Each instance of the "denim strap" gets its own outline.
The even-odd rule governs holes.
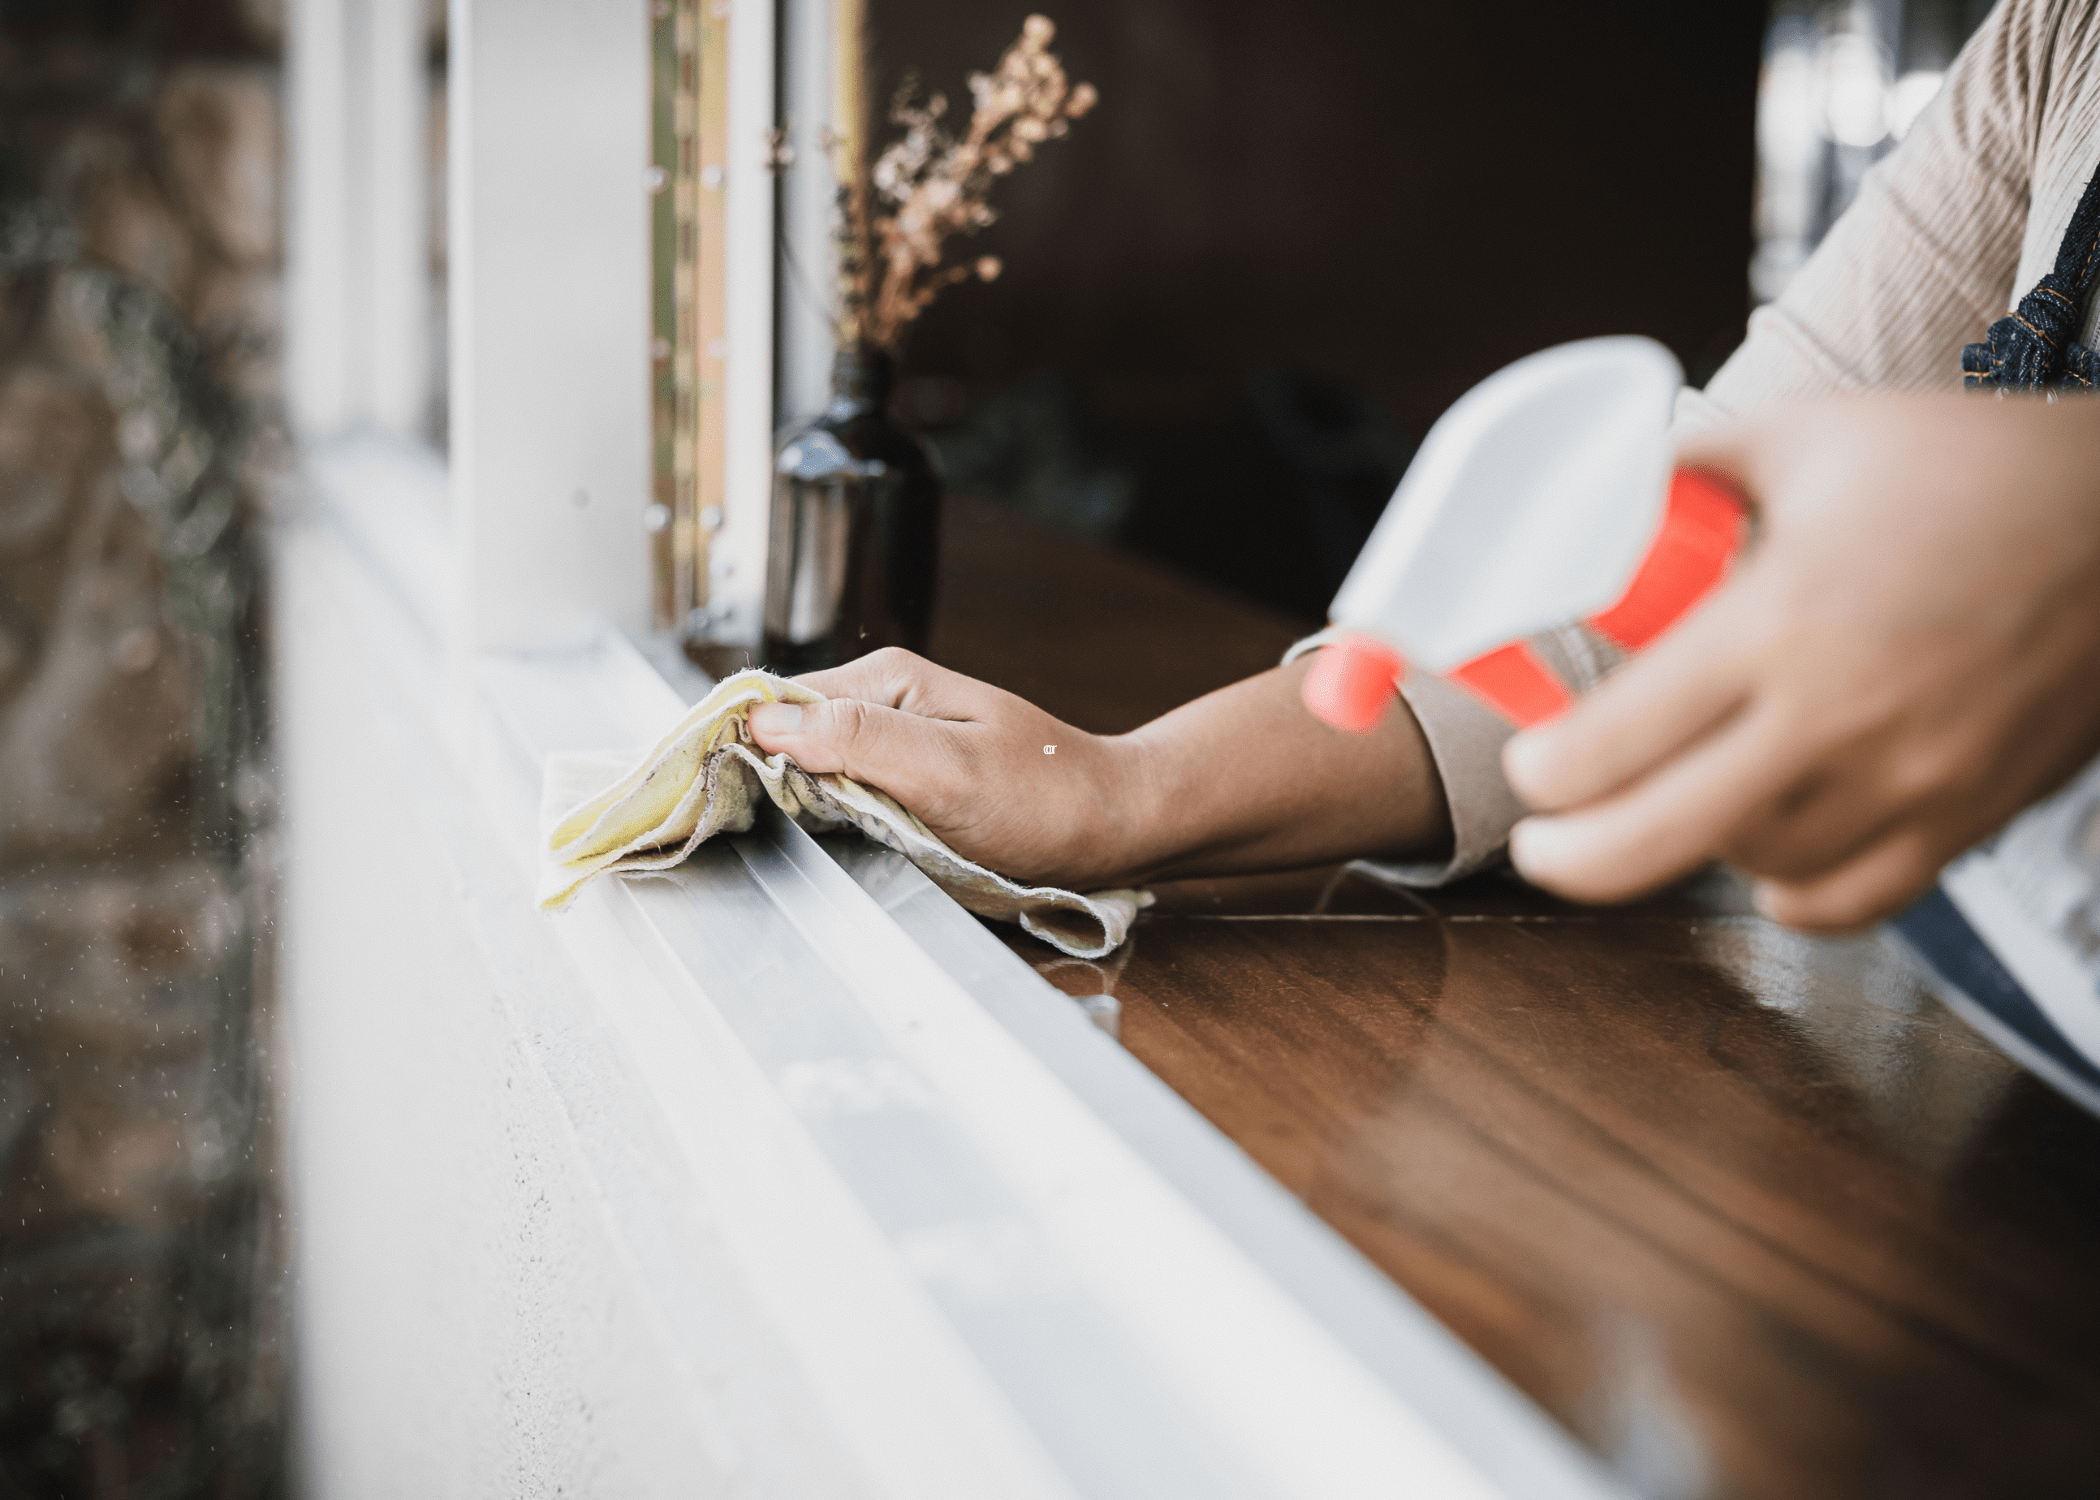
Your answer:
[[[1961,354],[1965,388],[1997,391],[2078,389],[2093,390],[2100,384],[2100,355],[2076,341],[2095,276],[2100,276],[2100,172],[2084,188],[2059,250],[2055,265],[2019,303],[2014,313],[1990,325],[1985,342],[1967,345]]]

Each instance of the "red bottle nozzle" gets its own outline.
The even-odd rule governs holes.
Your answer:
[[[1354,733],[1367,733],[1379,723],[1394,695],[1406,665],[1399,654],[1370,636],[1345,635],[1318,653],[1302,684],[1303,701],[1314,715],[1333,727]]]

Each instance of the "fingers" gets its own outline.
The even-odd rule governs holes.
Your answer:
[[[1857,929],[1895,914],[1928,889],[1949,860],[1963,848],[1960,836],[1942,827],[1903,827],[1830,873],[1802,882],[1764,881],[1757,886],[1756,903],[1760,912],[1780,923],[1805,930],[1839,932]]]
[[[802,675],[796,681],[830,698],[852,699],[942,719],[968,719],[980,717],[988,694],[998,691],[900,648],[885,648],[840,666]]]
[[[1833,871],[1882,841],[1898,824],[1938,816],[1933,800],[1944,791],[1938,776],[1905,767],[1918,759],[1914,748],[1907,758],[1891,726],[1870,715],[1864,725],[1846,725],[1838,708],[1812,712],[1797,708],[1788,718],[1796,726],[1820,723],[1822,733],[1799,726],[1786,737],[1803,769],[1784,789],[1730,832],[1719,853],[1731,863],[1758,877],[1792,884]],[[1952,756],[1934,753],[1925,763],[1928,767],[1951,763]]]
[[[896,707],[897,701],[915,686],[920,674],[916,669],[936,670],[932,664],[908,652],[892,648],[868,654],[840,666],[802,674],[794,680],[830,698],[844,697]]]
[[[768,754],[785,752],[805,770],[814,773],[840,772],[885,792],[909,806],[931,805],[943,790],[956,785],[962,749],[954,722],[850,698],[831,698],[816,704],[759,704],[749,712],[751,738]]]
[[[1879,842],[1897,822],[1916,811],[1912,804],[1886,797],[1870,777],[1812,773],[1766,807],[1757,810],[1729,835],[1718,852],[1729,862],[1755,876],[1786,882],[1806,880],[1837,868]]]
[[[1748,662],[1738,645],[1740,608],[1733,594],[1723,594],[1670,631],[1646,655],[1622,668],[1561,717],[1510,739],[1504,748],[1503,765],[1512,789],[1529,807],[1550,812],[1582,804],[1628,785],[1735,714],[1745,701],[1750,678]]]
[[[1800,770],[1763,715],[1745,715],[1619,794],[1569,813],[1526,819],[1511,832],[1510,855],[1519,872],[1534,883],[1577,901],[1614,902],[1639,896],[1712,860],[1747,814],[1776,795]]]

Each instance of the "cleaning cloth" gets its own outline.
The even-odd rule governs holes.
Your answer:
[[[645,756],[559,753],[548,756],[542,798],[546,827],[540,895],[543,909],[564,908],[586,882],[603,874],[655,872],[674,866],[715,834],[748,831],[762,793],[810,832],[850,827],[903,855],[970,912],[1014,923],[1068,955],[1091,960],[1121,945],[1138,910],[1151,903],[1150,893],[1125,889],[1084,895],[1059,888],[1023,886],[958,855],[895,799],[839,773],[808,774],[783,753],[766,756],[752,743],[747,720],[751,707],[764,702],[818,703],[824,695],[761,670],[748,670],[723,680]]]

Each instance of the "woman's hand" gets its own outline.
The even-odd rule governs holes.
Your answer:
[[[1099,737],[1063,723],[1012,694],[890,649],[799,680],[827,697],[818,705],[760,705],[749,716],[753,739],[768,753],[785,751],[810,772],[841,772],[892,795],[960,854],[1016,879],[1090,890],[1161,878],[1314,865],[1358,855],[1432,853],[1450,842],[1441,784],[1413,716],[1397,701],[1374,733],[1348,735],[1315,721],[1299,701],[1306,660],[1219,690],[1128,735]]]
[[[749,715],[753,739],[768,753],[785,751],[808,772],[842,772],[892,795],[960,854],[1022,881],[1097,888],[1117,873],[1124,858],[1117,835],[1128,827],[1133,792],[1131,758],[1120,743],[1064,724],[1015,695],[935,665],[901,649],[891,648],[797,680],[827,697],[823,704],[759,704]]]
[[[1945,863],[2059,786],[2100,750],[2100,401],[1991,400],[1952,395],[1845,398],[1792,409],[1686,444],[1679,461],[1733,477],[1758,504],[1762,535],[1737,574],[1651,649],[1558,720],[1509,742],[1504,762],[1515,791],[1545,815],[1518,825],[1510,847],[1519,870],[1539,884],[1581,900],[1630,898],[1720,856],[1760,877],[1759,905],[1778,920],[1809,928],[1849,929],[1893,913],[1929,886]]]

